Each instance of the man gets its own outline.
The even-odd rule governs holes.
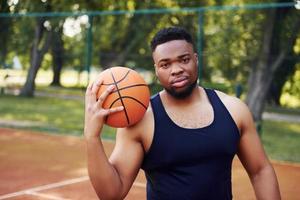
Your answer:
[[[84,132],[87,145],[88,165],[89,176],[97,194],[102,199],[123,199],[131,187],[140,168],[144,169],[147,180],[147,199],[209,199],[232,199],[231,186],[231,166],[233,157],[236,153],[247,171],[253,186],[257,199],[281,199],[275,173],[266,156],[257,133],[250,113],[246,105],[237,98],[229,96],[221,92],[202,88],[197,85],[198,73],[197,69],[198,57],[194,50],[191,36],[182,28],[173,27],[163,29],[156,34],[151,43],[152,53],[156,75],[164,89],[151,98],[151,104],[142,120],[134,126],[118,129],[116,139],[116,145],[109,159],[105,155],[102,143],[99,138],[105,118],[108,114],[120,111],[122,107],[106,110],[102,108],[103,101],[114,88],[110,88],[97,99],[96,95],[103,80],[97,80],[88,86],[86,96],[85,128]]]

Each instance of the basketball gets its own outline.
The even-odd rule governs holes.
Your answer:
[[[100,73],[99,78],[103,78],[103,82],[101,86],[97,95],[97,99],[110,85],[115,85],[115,89],[110,93],[103,103],[103,108],[106,109],[121,106],[125,107],[122,111],[108,115],[105,121],[106,124],[112,127],[116,127],[117,128],[130,126],[135,124],[142,119],[148,107],[150,99],[150,93],[149,88],[145,81],[139,73],[129,68],[123,67],[112,67]]]

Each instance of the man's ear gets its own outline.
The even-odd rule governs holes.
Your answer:
[[[158,69],[156,64],[154,64],[155,74],[155,75],[154,79],[155,83],[159,83],[161,81],[159,81],[157,69]]]
[[[157,71],[157,65],[155,64],[154,63],[155,75],[158,76]]]
[[[196,53],[194,53],[194,57],[195,55],[197,66],[199,61],[198,54]]]

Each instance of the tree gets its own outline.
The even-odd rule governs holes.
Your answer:
[[[285,59],[290,52],[293,51],[293,45],[295,42],[300,30],[300,17],[298,12],[297,14],[294,8],[278,8],[276,9],[272,9],[267,11],[266,19],[264,25],[264,30],[262,42],[260,51],[254,65],[252,66],[248,82],[248,88],[249,88],[246,101],[253,115],[255,121],[259,123],[262,118],[262,114],[264,107],[267,95],[271,85],[275,73],[283,66],[282,64]]]
[[[48,50],[50,46],[51,38],[51,31],[48,31],[45,26],[45,23],[47,19],[46,17],[37,17],[36,20],[35,32],[31,49],[30,66],[29,70],[28,71],[26,81],[24,85],[21,90],[20,95],[30,97],[34,96],[35,84],[35,79],[38,71],[41,66],[42,61],[45,54]],[[51,9],[50,4],[46,3],[46,11],[50,11]]]
[[[296,71],[296,66],[297,62],[296,55],[292,52],[290,52],[290,53],[287,57],[282,63],[282,66],[280,66],[274,75],[273,81],[271,83],[270,89],[267,96],[267,103],[272,105],[279,106],[280,106],[280,99],[284,85],[285,85],[286,81],[291,78]]]
[[[56,86],[61,86],[60,80],[61,72],[63,67],[64,59],[64,42],[62,38],[63,33],[63,24],[64,20],[60,21],[62,22],[57,23],[53,29],[52,30],[52,41],[51,46],[52,54],[52,58],[53,64],[52,62],[53,75],[53,79],[51,85]]]
[[[1,64],[6,65],[6,58],[8,51],[8,43],[10,34],[11,20],[10,18],[4,17],[2,18],[0,18],[0,42],[1,46],[0,55],[0,67],[1,65]],[[9,6],[7,0],[3,0],[0,4],[0,13],[5,13],[9,14],[10,13]]]

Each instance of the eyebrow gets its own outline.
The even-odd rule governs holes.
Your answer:
[[[186,57],[186,56],[190,56],[190,54],[188,53],[183,54],[176,57],[179,58],[181,58],[179,59]],[[158,63],[162,62],[166,62],[172,59],[166,58],[163,59],[159,60]]]
[[[178,58],[182,58],[187,56],[191,56],[189,55],[191,54],[188,53],[178,56]]]

